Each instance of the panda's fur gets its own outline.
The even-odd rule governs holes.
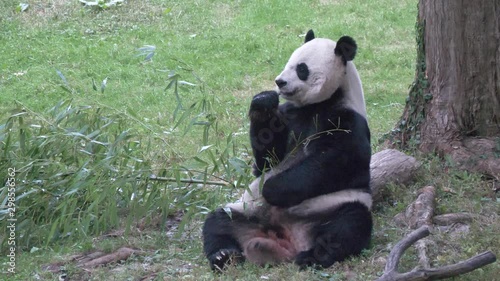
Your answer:
[[[278,87],[276,91],[266,91],[254,96],[250,108],[250,138],[255,159],[254,170],[255,179],[238,202],[229,204],[215,211],[208,216],[203,228],[204,249],[212,269],[222,270],[228,263],[246,260],[258,264],[273,264],[285,262],[294,262],[300,266],[318,266],[327,267],[350,256],[358,254],[369,245],[372,228],[370,182],[370,136],[361,81],[353,62],[357,48],[355,41],[346,35],[336,41],[315,37],[313,31],[306,34],[305,43],[292,54],[282,73],[275,80]],[[278,96],[287,101],[279,106]]]

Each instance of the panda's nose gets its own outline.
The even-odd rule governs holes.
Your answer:
[[[282,89],[281,88],[287,85],[287,82],[281,79],[277,79],[276,81],[275,79],[275,82],[278,87],[278,88]]]

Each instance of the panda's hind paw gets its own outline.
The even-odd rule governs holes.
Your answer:
[[[210,264],[211,269],[215,271],[220,272],[224,271],[227,267],[228,265],[232,264],[236,264],[245,260],[241,252],[235,249],[222,249],[208,257]]]
[[[295,264],[299,266],[300,270],[304,270],[308,268],[319,269],[323,268],[322,267],[314,256],[314,254],[310,251],[306,251],[299,253],[295,258]]]

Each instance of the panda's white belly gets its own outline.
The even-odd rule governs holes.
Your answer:
[[[258,207],[264,205],[265,201],[261,194],[262,187],[265,181],[271,176],[270,173],[267,173],[262,176],[254,180],[245,191],[240,200],[236,202],[227,204],[226,207],[242,213],[248,216],[252,215],[256,212]]]

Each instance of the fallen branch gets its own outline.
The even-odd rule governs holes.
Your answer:
[[[141,252],[140,251],[125,247],[123,247],[112,253],[102,256],[83,263],[79,264],[80,267],[85,268],[91,268],[108,264],[113,262],[117,262],[121,260],[125,260],[129,258],[132,254],[137,253]]]
[[[388,260],[383,275],[375,281],[413,281],[436,280],[448,278],[467,273],[496,261],[496,256],[491,251],[487,251],[461,262],[451,265],[435,268],[416,268],[409,272],[405,273],[401,273],[397,272],[400,259],[404,252],[413,244],[422,238],[430,235],[429,226],[424,225],[411,233],[396,244],[389,254]]]
[[[69,259],[72,261],[76,261],[77,265],[79,265],[84,264],[88,262],[106,255],[105,253],[100,251],[96,251],[85,255],[80,255],[74,256]]]
[[[399,263],[401,257],[405,250],[411,246],[414,243],[420,239],[429,235],[430,233],[428,226],[425,225],[409,234],[408,236],[401,240],[394,246],[389,255],[387,263],[384,270],[384,274],[382,277],[397,270]],[[377,279],[380,280],[382,279]]]
[[[413,177],[420,166],[420,163],[414,158],[394,149],[386,149],[372,155],[370,166],[371,174],[371,179],[370,184],[374,201],[379,201],[383,196],[383,188],[389,184],[393,183],[402,186],[408,183]]]
[[[435,207],[435,188],[432,186],[427,186],[422,188],[418,192],[418,196],[416,200],[407,207],[405,212],[399,214],[394,218],[398,224],[407,226],[411,228],[411,229],[415,229],[423,225],[432,225],[433,214]]]
[[[421,268],[427,269],[430,268],[430,262],[428,257],[427,254],[428,244],[429,246],[430,242],[428,239],[425,238],[420,240],[416,241],[415,246],[419,260],[418,262]]]
[[[472,221],[474,219],[479,219],[482,217],[479,215],[463,212],[461,213],[452,213],[434,216],[433,220],[434,224],[438,225],[443,226],[451,225],[457,223],[468,223]]]
[[[206,184],[210,185],[227,186],[231,184],[229,182],[219,181],[197,180],[199,179],[179,179],[167,177],[163,177],[151,176],[147,179],[155,181],[178,182],[192,184]]]

